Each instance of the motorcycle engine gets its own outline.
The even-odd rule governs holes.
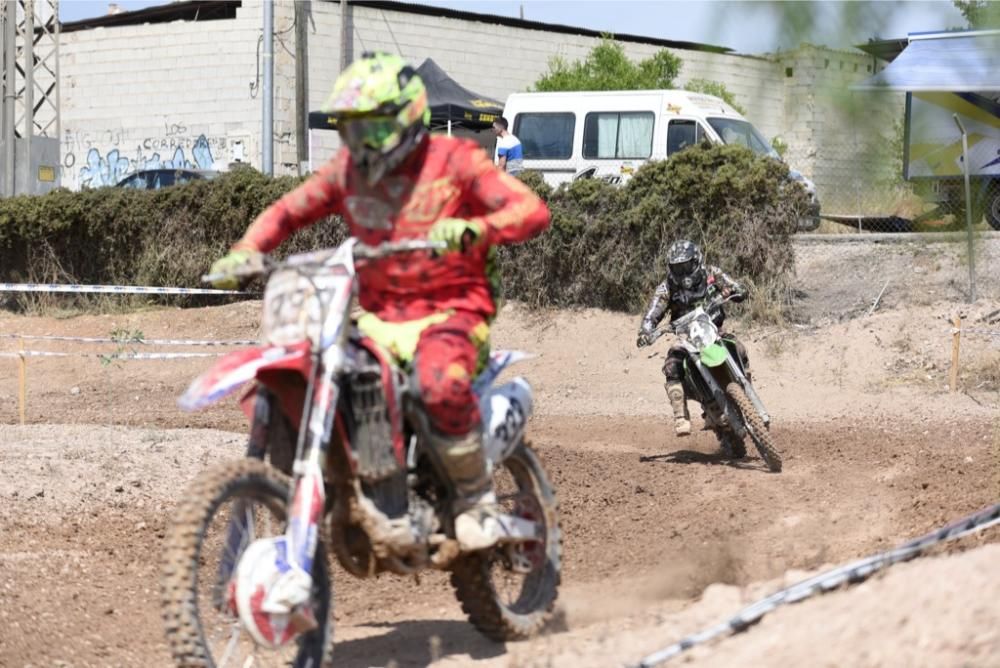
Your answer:
[[[382,381],[381,369],[373,359],[373,365],[363,369],[353,376],[350,385],[350,403],[354,425],[352,446],[357,460],[357,472],[364,493],[383,514],[392,519],[404,516],[408,509],[408,496],[407,473],[399,464],[393,451],[393,427],[385,396],[386,389]]]

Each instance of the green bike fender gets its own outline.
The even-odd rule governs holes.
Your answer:
[[[701,362],[708,367],[717,367],[723,365],[726,361],[728,357],[728,352],[724,346],[720,344],[712,344],[701,351],[700,356]]]

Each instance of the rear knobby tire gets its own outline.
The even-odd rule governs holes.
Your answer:
[[[216,662],[206,642],[198,594],[199,566],[204,562],[202,549],[207,530],[215,514],[226,500],[244,498],[260,502],[285,517],[289,480],[285,475],[257,459],[244,459],[223,464],[202,473],[192,484],[176,510],[174,519],[166,535],[162,563],[161,601],[168,645],[176,665],[182,668],[215,668]],[[330,664],[333,646],[330,580],[323,541],[317,544],[313,572],[317,601],[316,617],[320,627],[297,638],[298,648],[293,665],[297,668],[317,668]]]
[[[545,545],[538,547],[539,564],[526,575],[517,600],[504,604],[495,587],[492,570],[502,562],[504,546],[486,551],[462,555],[454,564],[451,579],[458,599],[473,626],[487,637],[498,642],[522,640],[535,635],[549,619],[555,604],[561,579],[561,536],[554,493],[538,458],[526,443],[521,443],[502,465],[517,483],[519,490],[527,496],[531,496],[543,515],[534,521],[544,521]],[[502,492],[498,489],[498,499]]]
[[[782,460],[775,446],[769,430],[761,417],[741,386],[735,382],[729,384],[726,388],[726,394],[736,405],[742,416],[752,441],[770,471],[779,473],[782,469]]]

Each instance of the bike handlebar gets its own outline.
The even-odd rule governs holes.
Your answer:
[[[333,258],[340,247],[295,255],[282,262],[277,262],[267,255],[259,255],[260,263],[251,262],[228,273],[207,274],[200,277],[203,283],[210,283],[228,278],[249,279],[268,273],[283,266],[294,267],[325,264]],[[354,259],[359,260],[379,259],[395,254],[428,250],[438,251],[448,248],[444,241],[433,241],[422,239],[407,239],[399,241],[389,241],[374,245],[369,245],[356,241],[352,247]]]
[[[375,246],[370,246],[357,242],[354,247],[354,259],[376,259],[393,254],[426,250],[446,250],[447,243],[440,241],[434,241],[419,239],[409,239],[393,242],[384,242]]]
[[[694,310],[690,313],[655,330],[651,334],[647,346],[651,345],[663,336],[669,333],[676,333],[679,328],[687,323],[693,316]],[[737,295],[731,295],[722,299],[716,300],[708,304],[703,310],[708,313],[715,309],[732,300]]]

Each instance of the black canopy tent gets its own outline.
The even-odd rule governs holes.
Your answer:
[[[428,90],[428,99],[431,110],[431,128],[447,127],[449,131],[456,126],[463,127],[475,131],[488,129],[503,111],[503,104],[475,93],[462,86],[437,65],[432,59],[428,58],[416,69]]]
[[[319,129],[336,130],[336,122],[334,117],[322,111],[316,111],[308,113],[308,129]]]
[[[432,60],[428,58],[417,68],[417,72],[423,81],[428,91],[428,100],[431,110],[431,128],[436,129],[448,128],[449,134],[454,127],[461,127],[476,131],[488,129],[501,114],[503,109],[503,104],[470,91],[454,80]],[[309,112],[309,128],[335,130],[336,124],[334,117],[320,111]]]

